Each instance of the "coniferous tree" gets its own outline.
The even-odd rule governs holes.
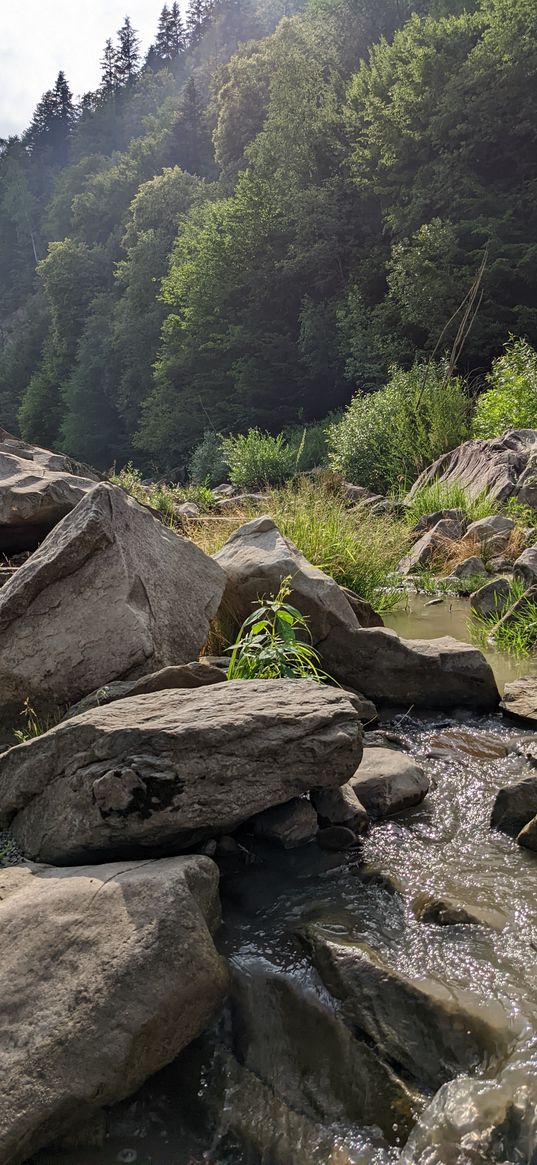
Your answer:
[[[117,83],[116,60],[116,53],[113,45],[112,38],[107,38],[100,63],[101,71],[101,91],[106,94],[111,93],[115,88]]]
[[[75,112],[71,92],[64,73],[60,71],[53,89],[46,92],[36,107],[31,124],[24,140],[32,155],[50,165],[63,166],[67,163],[69,139],[75,116]]]
[[[176,0],[174,1],[169,13],[169,33],[172,52],[172,58],[180,55],[186,49],[186,43],[185,30],[183,24],[180,7]]]
[[[120,84],[126,84],[134,77],[138,70],[140,61],[140,55],[139,40],[136,32],[133,28],[129,17],[126,16],[123,25],[117,32],[118,42],[115,59],[115,66],[116,78]]]
[[[191,47],[196,47],[200,42],[210,14],[211,7],[210,0],[190,0],[189,6],[187,11],[186,26],[187,30],[188,42]]]
[[[169,64],[185,50],[186,42],[181,13],[178,3],[174,2],[171,9],[165,4],[160,14],[155,42],[150,48],[147,58],[147,64]]]

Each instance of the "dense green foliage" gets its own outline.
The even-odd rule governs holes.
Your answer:
[[[537,35],[533,0],[190,0],[185,27],[177,3],[155,14],[156,38],[145,58],[129,19],[103,49],[100,86],[76,105],[63,72],[39,103],[27,132],[0,144],[0,421],[29,439],[59,447],[105,468],[128,460],[181,477],[191,460],[198,481],[218,477],[204,434],[296,431],[354,403],[331,429],[333,463],[367,485],[396,487],[466,431],[467,417],[459,381],[432,371],[464,327],[465,345],[456,345],[456,374],[485,376],[511,335],[537,345],[537,199]],[[492,394],[533,375],[527,349],[515,347],[478,408],[475,432],[486,433],[533,415],[524,401],[511,412]],[[484,271],[471,303],[467,298],[485,257]],[[426,367],[428,381],[444,389],[419,388]]]
[[[537,428],[537,353],[525,340],[521,339],[509,345],[504,354],[494,362],[488,380],[489,387],[478,400],[473,423],[474,436],[484,438],[492,438],[509,429]]]

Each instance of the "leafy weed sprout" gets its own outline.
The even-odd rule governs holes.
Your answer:
[[[310,643],[298,638],[299,634],[310,636],[307,618],[286,601],[292,590],[292,579],[290,575],[282,582],[276,597],[266,599],[243,623],[236,642],[229,648],[231,655],[227,676],[228,680],[247,679],[305,678],[321,682],[330,679],[319,667],[320,661],[317,653]]]

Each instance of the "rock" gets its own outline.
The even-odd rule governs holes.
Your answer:
[[[222,498],[227,497],[232,497],[236,492],[236,488],[232,484],[228,483],[222,483],[212,489],[212,493],[217,496]]]
[[[449,544],[460,540],[463,535],[463,528],[459,522],[448,519],[441,519],[434,528],[423,534],[399,563],[397,569],[399,573],[406,575],[410,574],[418,568],[427,565],[435,557],[442,555],[446,557],[449,551]]]
[[[325,641],[317,645],[324,667],[339,683],[362,692],[375,703],[444,710],[462,707],[491,712],[498,707],[499,695],[493,673],[482,653],[469,645],[460,643],[450,637],[431,640],[404,640],[388,628],[347,630],[335,627]]]
[[[478,543],[484,548],[493,546],[496,553],[504,552],[510,540],[512,532],[515,528],[515,522],[511,519],[498,514],[473,522],[468,528],[463,540],[472,543]]]
[[[374,818],[381,818],[395,814],[418,804],[423,800],[429,790],[429,781],[421,767],[408,755],[391,749],[374,747],[364,749],[362,762],[357,772],[350,781],[351,787],[369,815]]]
[[[424,471],[414,484],[406,500],[410,502],[423,487],[437,482],[447,486],[462,486],[473,499],[485,492],[498,502],[503,502],[512,496],[524,504],[535,505],[537,501],[537,490],[531,481],[534,475],[533,458],[537,450],[537,430],[514,430],[492,440],[470,440],[440,458]]]
[[[516,838],[517,843],[524,848],[537,851],[537,814],[521,829]]]
[[[343,785],[357,768],[361,755],[361,726],[349,695],[313,681],[231,681],[224,687],[204,687],[189,691],[168,690],[121,700],[63,722],[44,735],[0,754],[0,819],[11,824],[13,835],[24,852],[42,860],[66,865],[84,860],[181,851],[209,837],[231,831],[255,814],[314,788]]]
[[[515,719],[532,723],[537,723],[537,676],[527,676],[506,684],[501,709],[511,717]]]
[[[509,604],[511,588],[508,580],[502,578],[489,581],[470,596],[470,607],[478,616],[489,617],[496,614],[499,619]]]
[[[376,707],[373,702],[365,698],[362,694],[357,692],[353,689],[344,689],[351,693],[353,697],[353,702],[358,714],[360,720],[364,726],[364,728],[378,721],[378,712]]]
[[[323,824],[334,826],[344,825],[356,833],[366,832],[368,824],[368,813],[358,798],[351,784],[347,783],[339,788],[312,790],[311,795],[311,801]]]
[[[352,828],[340,825],[341,826],[330,826],[319,830],[317,837],[317,841],[320,848],[328,852],[340,852],[351,848],[355,846],[357,842],[356,832]]]
[[[3,1165],[19,1165],[42,1146],[88,1120],[95,1110],[128,1096],[148,1077],[172,1061],[208,1024],[223,1001],[229,979],[225,962],[217,953],[210,934],[219,917],[217,868],[208,858],[195,856],[158,861],[43,871],[19,880],[11,893],[0,904],[3,945],[0,975],[4,1032],[0,1052],[3,1085],[0,1154]]]
[[[486,568],[482,558],[475,556],[471,556],[460,563],[452,570],[451,577],[464,580],[486,575]]]
[[[370,603],[359,597],[354,591],[342,585],[339,589],[343,592],[356,616],[359,627],[382,627],[384,624],[382,617],[376,612]]]
[[[99,482],[99,475],[68,457],[26,444],[0,429],[0,553],[11,555],[22,550],[34,550],[53,528]]]
[[[327,637],[333,627],[358,628],[360,624],[349,599],[333,579],[311,565],[294,545],[282,535],[272,518],[264,516],[247,523],[234,532],[214,558],[228,577],[222,607],[240,625],[258,603],[261,596],[276,594],[284,578],[292,577],[293,590],[289,600],[309,619],[309,628],[314,646]],[[353,603],[358,597],[353,595]]]
[[[452,1165],[511,1165],[516,1162],[520,1165],[533,1165],[537,1159],[537,1092],[533,1070],[507,1070],[499,1077],[492,1080],[462,1077],[449,1083],[434,1097],[416,1125],[400,1157],[400,1165],[448,1162]]]
[[[516,838],[523,828],[537,813],[537,776],[529,775],[521,780],[500,789],[496,797],[491,818],[491,827]]]
[[[199,506],[192,502],[186,502],[182,503],[176,503],[174,506],[174,515],[180,518],[193,519],[199,517],[201,512]]]
[[[66,718],[79,715],[95,707],[104,706],[117,700],[154,692],[173,689],[191,689],[225,681],[225,675],[221,669],[200,661],[176,666],[170,666],[135,680],[125,681],[115,681],[96,690],[70,709]]]
[[[462,903],[448,896],[431,896],[427,891],[417,896],[413,903],[413,910],[418,921],[440,926],[463,925],[478,925],[501,931],[505,925],[506,921],[505,915],[495,909]]]
[[[310,926],[305,931],[305,940],[312,954],[314,964],[327,988],[336,999],[342,1001],[346,1017],[369,1037],[381,1056],[399,1065],[416,1079],[435,1089],[458,1073],[471,1071],[484,1061],[505,1056],[513,1037],[506,1014],[500,1004],[460,989],[452,983],[445,985],[435,979],[423,977],[413,979],[402,974],[366,943],[354,943],[328,938],[318,927]]]
[[[488,563],[488,572],[492,574],[512,574],[513,570],[513,563],[511,559],[501,555],[490,557]]]
[[[234,974],[231,1002],[233,1014],[234,1050],[240,1062],[266,1084],[295,1111],[315,1120],[379,1127],[390,1142],[408,1132],[412,1126],[417,1096],[364,1041],[358,1040],[330,1008],[312,989],[260,963],[249,962]]]
[[[119,489],[107,483],[100,483],[59,523],[38,550],[17,571],[13,579],[0,589],[0,688],[2,695],[0,719],[7,724],[16,722],[26,698],[39,716],[74,702],[113,680],[135,678],[163,667],[197,659],[222,596],[225,578],[216,563],[189,541],[168,530],[145,509]]]
[[[504,609],[503,613],[491,632],[491,636],[494,637],[502,627],[508,626],[518,621],[529,613],[533,616],[533,612],[537,603],[537,585],[529,588],[519,597]]]
[[[239,508],[249,505],[258,506],[261,504],[265,504],[267,499],[265,494],[246,493],[233,496],[217,497],[215,504],[215,509],[222,512]]]
[[[442,520],[449,520],[454,522],[462,527],[466,525],[466,519],[464,510],[460,509],[443,509],[432,513],[423,515],[411,530],[412,535],[419,536],[433,529]]]
[[[537,545],[528,548],[517,558],[514,564],[514,574],[516,579],[524,583],[527,588],[537,584]]]
[[[316,837],[318,828],[317,815],[313,807],[306,798],[296,798],[282,805],[278,805],[259,814],[254,818],[252,823],[254,833],[265,840],[286,849],[292,849],[314,841]]]

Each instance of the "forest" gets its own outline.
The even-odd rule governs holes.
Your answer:
[[[100,86],[74,103],[67,72],[59,74],[22,136],[0,141],[0,415],[2,426],[29,441],[63,450],[104,470],[133,461],[147,472],[177,472],[213,434],[240,434],[254,427],[274,435],[338,416],[354,397],[354,418],[399,391],[411,393],[417,367],[438,378],[455,410],[446,423],[452,446],[469,430],[460,392],[472,402],[504,368],[517,380],[504,346],[537,378],[533,347],[537,342],[537,36],[534,0],[192,0],[184,19],[176,2],[155,15],[155,41],[144,56],[129,18],[103,48]]]

